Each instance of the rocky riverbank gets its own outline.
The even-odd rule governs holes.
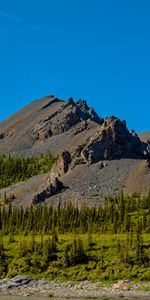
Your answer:
[[[144,283],[134,283],[127,280],[122,280],[112,284],[107,285],[102,283],[96,282],[83,281],[77,282],[68,281],[63,283],[54,281],[50,281],[43,279],[34,279],[28,276],[17,276],[11,279],[4,279],[0,280],[0,295],[6,295],[29,296],[33,296],[31,295],[45,297],[70,298],[87,298],[114,297],[132,297],[150,299],[150,282]]]

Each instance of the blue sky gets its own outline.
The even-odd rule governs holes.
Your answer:
[[[54,0],[0,0],[0,121],[32,101],[45,95],[52,94],[65,100],[71,96],[75,99],[82,98],[87,100],[89,105],[93,107],[102,116],[115,115],[122,119],[126,119],[129,130],[133,128],[138,132],[150,130],[149,114],[150,110],[150,1],[139,0]]]

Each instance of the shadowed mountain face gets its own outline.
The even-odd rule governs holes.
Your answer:
[[[0,151],[22,155],[29,156],[51,153],[55,155],[59,153],[60,157],[50,174],[32,179],[25,183],[18,184],[5,190],[11,192],[25,203],[31,202],[35,204],[45,201],[49,203],[56,201],[58,197],[64,199],[82,199],[89,204],[93,204],[98,203],[100,197],[111,194],[116,194],[124,187],[127,192],[130,185],[129,191],[135,192],[137,187],[134,181],[133,189],[131,185],[131,180],[127,180],[132,170],[140,160],[144,161],[143,167],[147,170],[146,185],[140,190],[148,192],[150,180],[148,159],[150,150],[149,144],[145,140],[141,141],[134,131],[129,132],[124,121],[120,121],[117,117],[100,118],[92,108],[89,108],[85,100],[79,100],[75,103],[71,97],[66,102],[58,99],[52,96],[48,96],[32,103],[10,117],[0,124]],[[138,192],[140,183],[145,185],[142,174],[142,181],[140,175],[138,177]],[[91,195],[97,195],[93,199]],[[142,169],[143,174],[146,172]]]

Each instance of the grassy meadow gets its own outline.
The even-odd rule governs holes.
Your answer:
[[[122,279],[128,279],[144,281],[150,280],[150,270],[149,266],[150,248],[150,235],[145,233],[142,237],[142,254],[137,254],[137,237],[134,233],[132,237],[125,233],[115,234],[93,234],[89,233],[77,235],[70,233],[56,235],[55,232],[54,236],[46,235],[32,235],[24,236],[23,234],[15,235],[7,235],[2,237],[5,256],[3,262],[7,260],[7,266],[4,266],[1,275],[4,276],[12,277],[19,274],[28,274],[38,278],[42,278],[57,279],[62,281],[67,280],[87,280],[112,281]]]

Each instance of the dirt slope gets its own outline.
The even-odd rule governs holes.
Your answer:
[[[46,119],[49,115],[49,114],[54,112],[60,109],[61,106],[64,102],[60,100],[57,102],[52,102],[53,98],[52,98],[48,96],[41,99],[37,101],[32,102],[32,103],[13,115],[1,123],[0,124],[0,131],[1,135],[4,135],[4,138],[1,138],[0,143],[0,149],[3,151],[12,152],[25,153],[26,149],[31,149],[35,142],[35,141],[31,135],[31,131],[35,125]]]
[[[147,142],[148,139],[150,142],[150,132],[146,131],[148,132],[140,133],[139,136],[142,141]]]
[[[131,194],[137,192],[141,194],[148,194],[150,190],[150,169],[148,166],[148,165],[147,161],[143,160],[138,162],[130,173],[125,183],[124,192],[127,194]]]

